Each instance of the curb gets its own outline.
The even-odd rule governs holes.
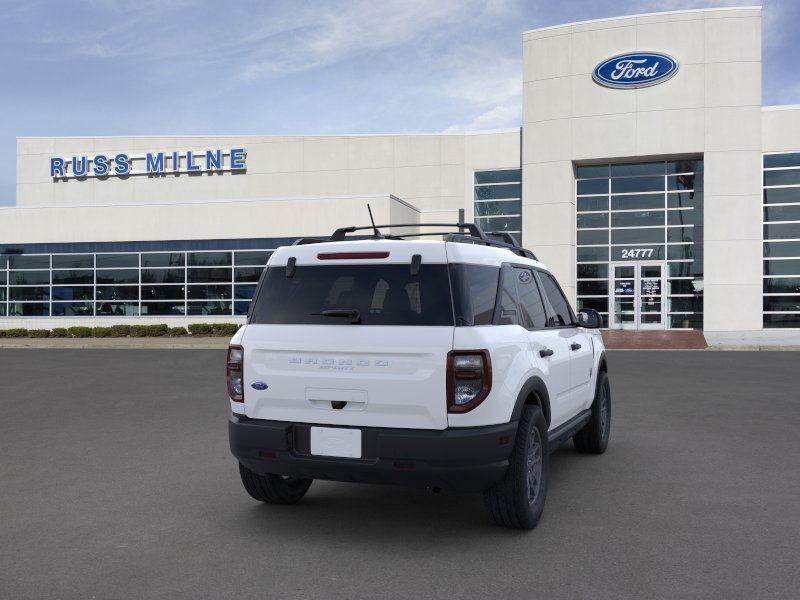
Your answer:
[[[173,338],[164,337],[162,338],[12,338],[0,339],[0,349],[227,349],[230,338],[224,337]]]

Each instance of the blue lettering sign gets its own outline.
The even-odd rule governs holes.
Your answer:
[[[221,169],[222,160],[221,151],[217,150],[213,152],[211,150],[207,150],[205,154],[206,162],[206,170],[210,171],[214,169]]]
[[[187,164],[186,171],[193,172],[200,171],[200,166],[193,163],[193,155],[192,151],[186,151],[186,160]]]
[[[130,169],[130,164],[128,155],[124,153],[118,153],[114,158],[115,165],[114,170],[116,174],[120,175],[124,175],[129,173]]]
[[[78,157],[73,156],[71,161],[72,169],[72,174],[75,176],[82,176],[86,175],[87,171],[87,160],[86,156]]]
[[[93,171],[95,175],[102,176],[107,175],[109,170],[108,157],[104,155],[96,155],[92,162],[94,166]]]
[[[50,176],[54,178],[76,178],[139,175],[172,172],[176,174],[184,172],[193,173],[206,172],[210,173],[222,171],[246,171],[246,148],[233,148],[228,151],[221,149],[208,149],[197,152],[192,151],[150,152],[131,156],[127,153],[121,152],[111,156],[103,154],[93,156],[50,157]]]
[[[230,170],[242,170],[246,169],[245,160],[245,150],[241,148],[235,148],[230,150]]]
[[[64,177],[64,165],[65,161],[61,158],[51,158],[50,163],[50,177]]]
[[[675,75],[678,69],[678,61],[668,55],[654,52],[634,52],[614,56],[597,65],[593,73],[593,80],[603,86],[613,88],[638,88],[650,86],[663,82]]]
[[[146,173],[162,173],[165,169],[165,156],[163,152],[155,154],[147,152],[146,157]]]

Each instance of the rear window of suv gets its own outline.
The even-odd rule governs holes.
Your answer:
[[[447,265],[423,263],[418,274],[412,276],[410,264],[330,265],[297,265],[293,277],[286,277],[286,267],[269,267],[253,305],[250,322],[254,324],[287,324],[350,325],[353,321],[351,317],[321,315],[325,311],[357,311],[362,325],[382,325],[453,326],[454,320]]]

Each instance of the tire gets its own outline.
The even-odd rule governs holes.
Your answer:
[[[293,504],[298,502],[307,492],[313,480],[287,477],[272,474],[260,475],[239,464],[240,477],[244,487],[250,496],[256,500],[267,503],[276,504]]]
[[[539,407],[534,405],[526,405],[522,413],[508,468],[503,480],[484,492],[484,501],[493,522],[498,525],[511,528],[533,529],[538,523],[543,511],[548,488],[549,472],[549,458],[547,428],[547,423]]]
[[[591,417],[581,430],[573,436],[573,443],[578,452],[590,454],[602,454],[607,448],[610,435],[611,421],[611,394],[609,381],[606,373],[601,371],[598,375],[595,397],[591,409]]]

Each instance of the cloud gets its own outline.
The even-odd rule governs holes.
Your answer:
[[[480,114],[469,122],[465,123],[452,125],[443,130],[443,133],[456,133],[485,130],[501,129],[518,126],[521,122],[521,112],[519,103],[514,103],[496,106]]]

